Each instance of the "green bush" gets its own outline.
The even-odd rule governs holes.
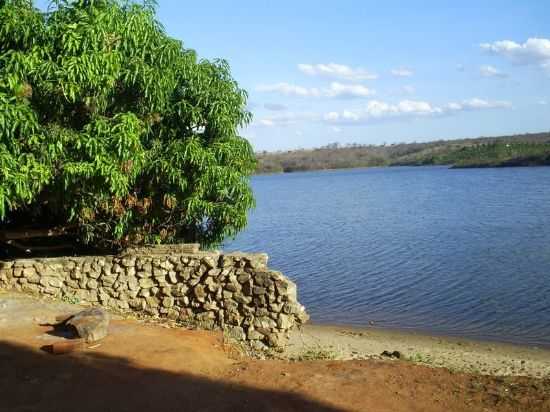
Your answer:
[[[217,244],[245,227],[247,211],[255,205],[248,178],[256,166],[250,143],[238,136],[238,128],[250,123],[251,115],[246,109],[247,94],[231,76],[228,64],[222,60],[200,60],[193,50],[185,49],[180,41],[170,38],[156,19],[154,4],[111,0],[55,0],[46,14],[36,9],[31,0],[0,0],[0,214],[2,229],[30,227],[68,227],[79,241],[109,248],[118,248],[132,244],[198,241],[206,245]]]

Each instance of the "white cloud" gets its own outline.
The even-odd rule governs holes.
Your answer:
[[[541,100],[537,103],[540,105],[548,105],[548,101],[546,100]]]
[[[269,127],[284,126],[288,126],[296,124],[300,122],[309,121],[317,121],[320,119],[320,115],[315,113],[309,112],[287,112],[287,113],[270,116],[265,117],[254,121],[250,126],[253,127]]]
[[[339,97],[343,98],[364,97],[370,96],[376,93],[370,89],[365,86],[358,84],[344,84],[336,82],[332,82],[329,89],[324,89],[324,95],[328,97]]]
[[[488,53],[501,56],[516,64],[525,64],[538,65],[542,68],[550,73],[550,39],[540,38],[530,38],[522,44],[507,40],[498,41],[491,43],[484,43],[480,44],[480,48]]]
[[[408,100],[404,100],[394,104],[373,100],[369,101],[365,107],[359,110],[353,111],[346,110],[341,112],[331,112],[327,113],[323,116],[323,120],[329,123],[336,124],[360,124],[375,120],[399,118],[425,117],[446,115],[466,111],[506,108],[512,107],[509,102],[499,101],[488,101],[477,98],[473,98],[459,103],[453,102],[447,104],[443,106],[436,106],[424,101]]]
[[[310,97],[317,97],[340,98],[346,99],[366,97],[375,94],[375,91],[363,85],[357,84],[344,84],[337,82],[332,82],[328,88],[318,89],[320,88],[310,88],[289,84],[284,82],[270,85],[261,85],[256,88],[257,91],[262,92],[269,92],[282,94],[287,96]]]
[[[260,92],[273,92],[278,93],[289,96],[312,97],[317,97],[321,94],[318,88],[308,88],[300,86],[294,85],[285,82],[281,82],[276,84],[268,84],[260,85],[255,89]]]
[[[490,65],[482,65],[484,66],[480,66],[480,74],[484,77],[500,77],[502,78],[507,77],[507,74],[502,72],[494,67]]]
[[[471,99],[465,100],[459,103],[450,103],[443,107],[446,112],[451,112],[473,110],[493,109],[506,108],[512,108],[512,103],[505,101],[489,101],[477,98],[473,98]]]
[[[413,71],[407,68],[402,68],[404,67],[400,68],[392,69],[391,72],[392,75],[398,77],[410,77],[413,75]]]
[[[327,64],[298,64],[298,69],[303,73],[310,76],[320,76],[345,80],[352,81],[373,80],[379,77],[375,74],[368,71],[362,68],[353,68],[345,65],[333,63],[329,63]]]
[[[334,133],[342,132],[341,125],[361,125],[375,121],[433,117],[457,114],[462,112],[495,109],[504,109],[512,107],[511,103],[504,101],[490,101],[477,98],[473,98],[459,102],[452,102],[439,106],[425,101],[415,100],[403,100],[396,103],[389,103],[377,100],[370,100],[363,107],[353,110],[333,111],[322,114],[311,112],[291,112],[265,117],[256,121],[250,126],[257,127],[268,127],[289,126],[304,122],[322,122],[330,124]]]

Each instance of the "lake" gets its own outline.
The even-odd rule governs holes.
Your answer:
[[[280,270],[298,284],[299,298],[316,323],[340,324],[408,329],[437,334],[545,346],[550,346],[550,167],[482,169],[450,169],[443,167],[395,167],[255,176],[251,179],[258,206],[250,214],[248,228],[224,246],[225,250],[257,251],[269,253],[271,268]]]

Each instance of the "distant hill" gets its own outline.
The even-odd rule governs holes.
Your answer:
[[[492,167],[515,166],[550,165],[550,132],[494,137],[484,137],[455,140],[441,140],[423,143],[408,143],[385,145],[370,145],[350,144],[343,147],[336,143],[315,149],[257,153],[258,165],[256,173],[271,173],[364,167],[410,165],[408,166],[431,165],[448,165],[454,167]]]

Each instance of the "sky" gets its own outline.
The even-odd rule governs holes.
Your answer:
[[[183,41],[185,47],[195,49],[202,58],[224,58],[230,63],[233,76],[249,94],[248,106],[254,116],[252,124],[240,131],[258,151],[319,147],[333,142],[346,143],[379,144],[550,131],[550,2],[546,0],[527,0],[395,1],[341,0],[334,2],[315,0],[224,0],[194,1],[158,0],[158,16],[168,34]]]

